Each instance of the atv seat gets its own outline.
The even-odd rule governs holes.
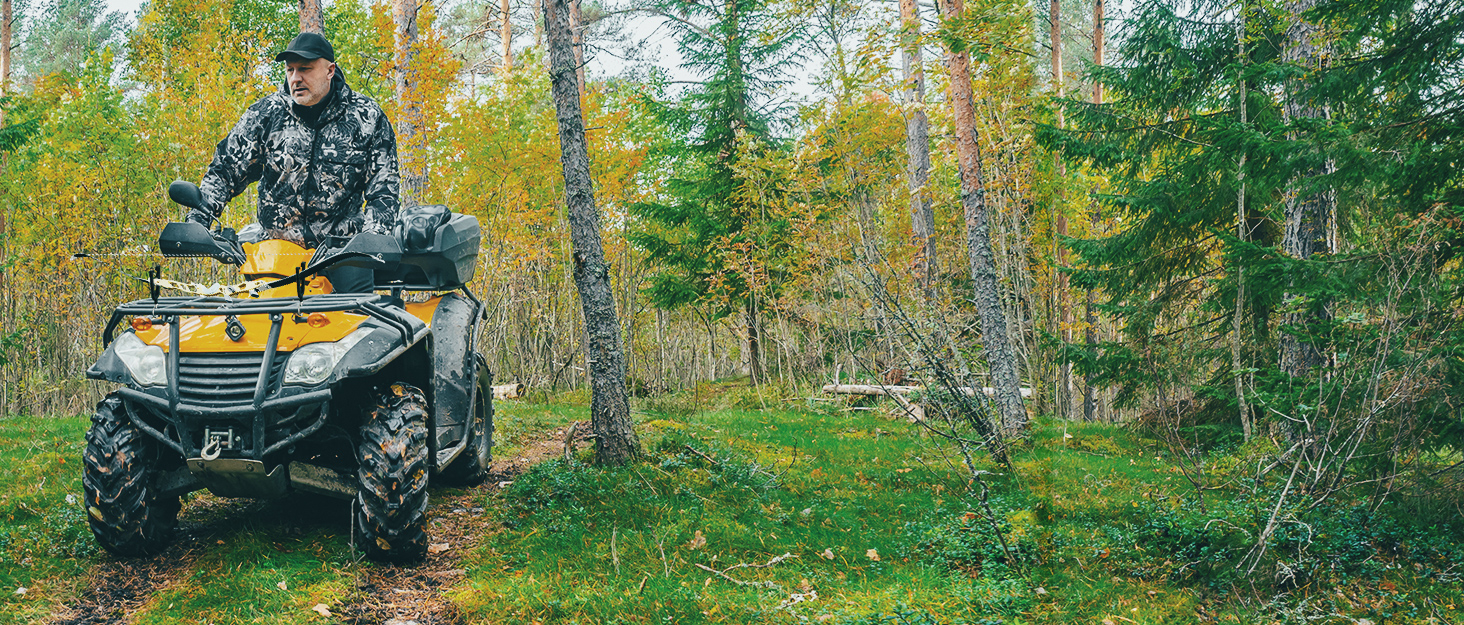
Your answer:
[[[401,209],[394,233],[401,242],[403,251],[402,259],[396,267],[375,271],[375,281],[378,288],[403,288],[407,290],[448,290],[465,286],[474,277],[481,238],[481,229],[477,219],[469,215],[452,213],[448,207],[440,205],[422,205]]]

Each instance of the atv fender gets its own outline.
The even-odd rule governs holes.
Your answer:
[[[477,372],[475,353],[478,325],[481,309],[479,303],[456,292],[443,295],[432,319],[433,363],[431,412],[433,417],[435,449],[440,450],[436,463],[438,467],[446,466],[460,450],[459,443],[466,440],[473,413],[473,402]]]

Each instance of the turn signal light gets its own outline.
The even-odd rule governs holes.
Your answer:
[[[319,312],[309,314],[308,319],[308,325],[313,328],[322,328],[330,323],[329,317],[324,314]]]
[[[137,332],[143,332],[152,329],[153,325],[152,319],[148,317],[133,317],[129,325]]]

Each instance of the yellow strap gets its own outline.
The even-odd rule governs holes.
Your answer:
[[[154,281],[160,287],[202,296],[228,296],[251,291],[268,284],[273,281],[264,279],[243,282],[233,285],[224,285],[217,283],[208,286],[192,283],[185,283],[159,278]]]

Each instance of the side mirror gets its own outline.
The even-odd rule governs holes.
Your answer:
[[[367,255],[367,257],[359,257],[339,262],[339,266],[355,267],[367,269],[392,269],[400,263],[403,253],[400,241],[394,236],[376,233],[362,233],[352,237],[345,247],[337,253],[341,254],[354,253]]]
[[[169,185],[168,192],[170,199],[176,203],[189,208],[202,209],[204,205],[203,197],[198,186],[191,182],[180,180],[176,180]]]

